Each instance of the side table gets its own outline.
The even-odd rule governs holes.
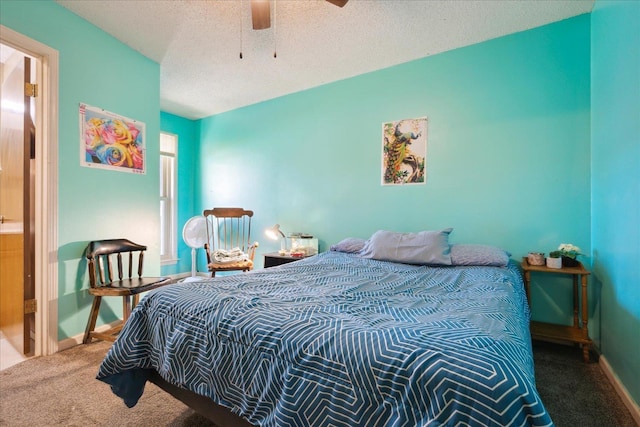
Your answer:
[[[264,268],[268,268],[288,263],[297,261],[305,257],[295,257],[288,255],[281,255],[277,252],[272,253],[268,253],[264,254]]]
[[[538,266],[529,264],[527,257],[523,257],[521,265],[524,272],[524,279],[527,297],[529,303],[531,307],[530,285],[532,273],[546,273],[571,275],[573,280],[573,324],[571,326],[532,321],[530,325],[531,335],[532,339],[547,341],[568,341],[582,345],[583,355],[584,362],[589,362],[589,352],[592,342],[588,333],[588,275],[591,273],[580,263],[575,267],[563,267],[560,269],[549,268],[545,265]],[[579,304],[579,298],[578,283],[581,283],[581,293],[582,305]]]

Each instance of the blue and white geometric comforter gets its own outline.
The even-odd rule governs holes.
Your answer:
[[[553,425],[536,391],[529,331],[529,314],[520,274],[516,267],[437,267],[415,266],[371,260],[339,252],[329,252],[275,268],[189,283],[170,285],[149,293],[138,305],[99,369],[98,379],[108,383],[130,408],[142,394],[149,369],[154,369],[169,382],[207,397],[258,426],[438,426],[443,425],[498,426]]]

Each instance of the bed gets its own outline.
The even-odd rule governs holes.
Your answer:
[[[452,425],[548,426],[553,424],[537,392],[529,330],[529,312],[520,272],[512,260],[502,265],[416,265],[372,259],[347,251],[329,251],[289,264],[236,275],[170,285],[149,293],[137,306],[99,368],[97,378],[111,385],[112,390],[129,408],[137,404],[147,381],[152,381],[201,412],[209,414],[218,425],[303,426],[429,426]]]

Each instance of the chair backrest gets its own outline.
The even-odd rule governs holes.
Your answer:
[[[94,288],[102,286],[116,280],[122,281],[124,273],[126,267],[128,274],[126,278],[131,279],[134,273],[133,266],[137,265],[136,273],[138,278],[142,277],[144,254],[147,248],[146,246],[137,244],[127,239],[112,239],[108,240],[91,241],[86,248],[86,255],[88,262],[90,287]],[[117,277],[113,276],[112,256],[115,255],[117,260]],[[123,263],[123,253],[128,254],[128,262]],[[137,264],[134,261],[134,253],[138,254]]]
[[[253,211],[240,208],[219,207],[203,211],[207,226],[207,242],[205,245],[205,250],[212,252],[219,249],[226,250],[230,250],[234,248],[239,248],[242,252],[247,253],[252,246],[250,241],[251,231],[251,223]]]

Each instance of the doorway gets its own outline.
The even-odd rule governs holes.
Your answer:
[[[58,288],[57,231],[58,199],[57,195],[58,141],[58,83],[59,55],[58,51],[0,24],[0,46],[3,50],[1,70],[2,82],[10,74],[9,65],[5,74],[5,58],[14,55],[13,49],[23,61],[23,75],[39,83],[36,98],[22,98],[23,120],[22,130],[23,156],[16,161],[12,155],[10,160],[5,160],[7,147],[0,151],[0,177],[8,164],[12,168],[24,161],[22,168],[28,171],[26,180],[23,173],[22,190],[8,190],[6,194],[28,194],[28,200],[22,199],[22,231],[17,233],[13,229],[7,234],[18,234],[17,241],[18,246],[12,254],[13,262],[23,270],[11,273],[23,278],[22,283],[28,283],[27,288],[22,287],[24,302],[13,305],[28,312],[22,326],[23,338],[20,357],[25,358],[24,354],[36,356],[53,354],[58,351],[58,319],[57,300]],[[10,119],[10,109],[19,110],[20,106],[4,101],[3,95],[1,126]],[[0,212],[10,205],[4,202],[4,186],[0,181]],[[0,360],[8,363],[12,360],[4,360],[4,349],[10,347],[4,339],[0,343]],[[12,203],[8,211],[14,212],[15,207]],[[24,299],[33,300],[25,306]],[[6,270],[0,266],[0,276]],[[2,277],[0,289],[6,280]],[[23,78],[21,87],[26,91]],[[25,240],[29,250],[24,250]],[[19,226],[5,226],[11,229]],[[7,363],[0,363],[3,369]]]
[[[35,326],[35,310],[37,306],[35,296],[35,161],[36,157],[35,134],[36,59],[8,45],[0,44],[0,96],[1,100],[0,141],[0,329],[2,342],[0,365],[4,366],[34,355],[36,331]]]

